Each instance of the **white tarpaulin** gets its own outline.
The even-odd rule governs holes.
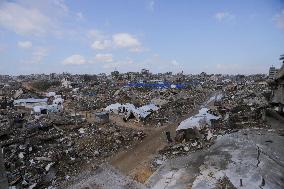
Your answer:
[[[195,127],[199,129],[204,126],[207,125],[211,126],[211,120],[216,120],[220,119],[220,116],[216,116],[212,114],[208,113],[208,108],[203,108],[199,110],[199,113],[181,122],[177,129],[175,130],[180,130],[184,129],[193,128]]]
[[[138,108],[137,108],[132,104],[127,103],[125,104],[115,103],[117,104],[112,104],[106,107],[105,109],[106,111],[116,113],[116,114],[121,113],[133,113],[136,118],[141,119],[139,118],[144,118],[151,114],[151,112],[156,111],[159,109],[156,105],[152,104],[145,105]]]

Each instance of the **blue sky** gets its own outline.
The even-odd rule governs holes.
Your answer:
[[[108,73],[114,70],[123,72],[132,71],[138,71],[145,67],[155,73],[169,71],[191,73],[199,73],[203,71],[210,73],[248,74],[253,73],[266,73],[270,65],[280,66],[278,59],[280,54],[284,54],[284,0],[178,0],[174,1],[168,0],[59,0],[14,0],[6,1],[0,0],[0,74],[59,73],[63,72],[80,73]]]

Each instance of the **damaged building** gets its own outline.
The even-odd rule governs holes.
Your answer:
[[[274,81],[271,82],[272,88],[272,92],[271,103],[274,105],[278,112],[283,113],[284,113],[284,59],[283,54],[280,59],[281,60],[283,61],[282,67],[279,70],[275,77]]]

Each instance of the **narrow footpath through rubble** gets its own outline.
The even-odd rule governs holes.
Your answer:
[[[139,143],[135,145],[129,150],[123,151],[114,156],[109,159],[110,164],[119,170],[124,174],[129,176],[142,183],[146,181],[152,174],[150,167],[150,163],[153,158],[158,154],[158,151],[162,149],[167,143],[165,132],[169,132],[173,135],[176,129],[180,122],[189,117],[197,113],[200,107],[205,104],[208,106],[214,102],[206,100],[201,104],[197,105],[195,109],[193,109],[186,115],[181,117],[174,122],[169,123],[162,127],[154,128],[149,132],[147,132],[147,137],[145,138]]]

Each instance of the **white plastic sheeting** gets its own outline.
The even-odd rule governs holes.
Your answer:
[[[41,113],[42,110],[47,109],[47,106],[34,106],[33,108],[33,112],[36,113]]]
[[[59,112],[63,110],[63,106],[62,105],[52,104],[53,105],[38,106],[34,106],[33,108],[33,112],[31,113],[35,113],[40,114],[42,110],[48,110],[46,111],[55,113]]]
[[[39,103],[44,102],[42,103],[47,102],[48,99],[47,98],[41,99],[29,98],[27,99],[22,99],[14,100],[14,105],[24,104],[31,103]]]
[[[216,120],[220,119],[220,116],[216,116],[212,114],[208,113],[208,108],[203,108],[199,110],[199,113],[181,122],[177,129],[175,130],[180,130],[184,129],[193,128],[195,127],[199,129],[204,126],[208,125],[211,126],[211,120]]]
[[[136,118],[138,119],[145,118],[149,115],[152,113],[150,112],[156,111],[160,108],[153,104],[151,104],[145,105],[137,108],[132,104],[128,103],[124,104],[116,103],[117,104],[112,104],[106,107],[105,110],[109,112],[112,112],[117,114],[122,113],[128,114],[129,113],[133,113]]]
[[[56,95],[56,93],[54,92],[49,92],[45,95],[48,97],[52,97]]]
[[[221,93],[219,94],[217,94],[211,97],[207,102],[207,104],[208,104],[214,101],[219,101],[223,98],[223,94]]]
[[[64,100],[64,98],[63,100],[60,96],[60,98],[57,98],[53,100],[53,104],[63,104]]]
[[[54,99],[51,105],[43,104],[45,105],[38,105],[32,106],[32,112],[30,113],[34,114],[32,113],[40,114],[42,110],[47,110],[47,112],[51,112],[55,113],[59,112],[63,110],[63,105],[64,99],[62,99],[61,95],[56,95],[56,93],[54,92],[48,92],[46,95],[49,97],[54,97]],[[47,98],[45,99],[21,99],[22,101],[35,102],[40,102],[42,101],[47,102],[48,99]]]

